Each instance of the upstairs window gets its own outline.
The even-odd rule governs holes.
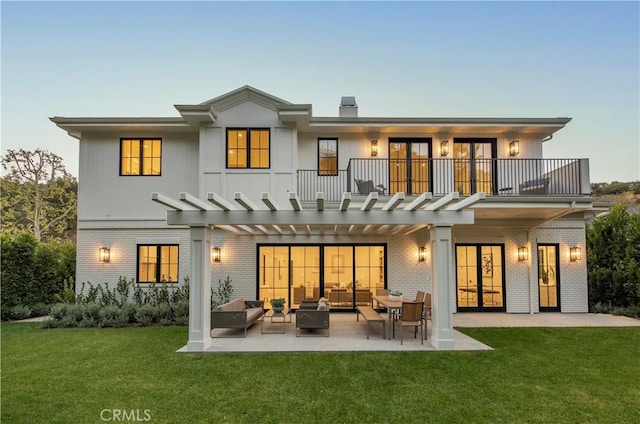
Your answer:
[[[161,139],[121,139],[121,156],[120,175],[126,176],[153,175],[161,175],[161,158],[162,144]]]
[[[270,133],[268,129],[227,129],[227,168],[242,168],[259,169],[270,168]]]
[[[318,175],[323,176],[334,176],[338,175],[338,138],[318,138]]]
[[[160,283],[164,282],[171,283],[178,283],[178,245],[138,245],[138,274],[137,283]]]

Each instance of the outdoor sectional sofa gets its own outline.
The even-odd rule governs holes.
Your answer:
[[[211,311],[211,330],[218,328],[231,328],[244,329],[244,336],[246,338],[247,328],[254,324],[258,319],[264,315],[264,308],[263,301],[259,300],[253,301],[246,301],[242,298],[238,298],[229,302],[219,306],[215,309]]]

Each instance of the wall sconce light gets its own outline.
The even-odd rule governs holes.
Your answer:
[[[519,140],[514,140],[510,142],[509,147],[509,152],[510,156],[515,156],[519,154]]]
[[[441,140],[440,151],[441,156],[445,157],[446,156],[449,154],[449,141],[447,140],[443,140],[442,142]]]
[[[570,261],[573,262],[580,260],[581,260],[581,248],[576,246],[577,247],[571,247],[570,250]]]
[[[99,250],[99,261],[102,262],[110,262],[110,249],[106,247],[101,247]]]
[[[528,251],[527,247],[518,247],[518,259],[519,261],[523,261],[528,260],[529,254],[528,256]]]
[[[219,263],[221,260],[221,251],[220,247],[212,247],[211,250],[211,261],[214,262]]]
[[[372,157],[376,157],[378,154],[378,140],[371,140],[371,155]]]
[[[426,258],[426,247],[424,246],[420,246],[419,248],[418,257],[418,261],[421,262],[425,262]]]

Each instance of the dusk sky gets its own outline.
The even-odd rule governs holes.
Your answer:
[[[2,153],[9,149],[42,147],[63,157],[69,171],[78,175],[78,142],[48,120],[52,116],[158,116],[179,117],[174,104],[196,104],[248,84],[292,103],[312,103],[314,116],[337,116],[340,96],[356,96],[360,116],[463,117],[572,117],[572,121],[543,146],[545,158],[590,158],[591,182],[640,181],[640,2],[624,2],[234,2],[0,2],[2,31]]]

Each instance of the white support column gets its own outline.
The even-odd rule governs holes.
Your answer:
[[[210,265],[211,237],[211,230],[207,227],[192,227],[190,231],[191,245],[191,273],[189,297],[189,337],[187,345],[179,351],[186,352],[202,352],[211,346],[210,310],[211,306],[211,269]]]
[[[432,263],[432,334],[431,343],[437,349],[447,350],[454,348],[454,339],[451,294],[450,288],[452,264],[451,226],[432,226],[430,232]]]

